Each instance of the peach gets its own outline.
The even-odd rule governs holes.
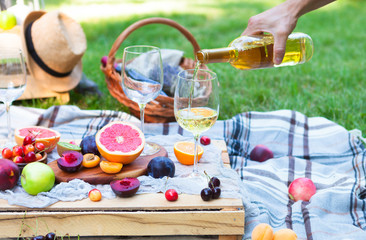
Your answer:
[[[295,232],[293,230],[289,229],[281,229],[277,231],[276,231],[274,235],[273,236],[273,240],[297,240],[297,236]]]
[[[268,224],[264,223],[259,223],[253,230],[251,236],[252,240],[272,240],[273,236],[273,231],[272,227]]]
[[[289,195],[290,198],[295,201],[301,200],[305,201],[309,201],[312,196],[316,193],[316,188],[312,180],[308,178],[302,177],[304,178],[298,178],[293,181],[290,185],[288,189]]]

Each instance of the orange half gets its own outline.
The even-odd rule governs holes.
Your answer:
[[[174,144],[174,153],[177,159],[181,164],[188,165],[193,165],[194,163],[194,143],[192,142],[182,141]],[[203,154],[203,149],[199,144],[198,146],[198,152],[197,157],[198,155],[198,159],[197,163],[200,160]]]

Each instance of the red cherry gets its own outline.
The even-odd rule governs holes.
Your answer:
[[[23,141],[23,146],[25,146],[29,144],[33,144],[35,141],[35,137],[32,135],[29,135],[25,136],[25,137]]]
[[[35,151],[35,147],[31,144],[30,144],[23,146],[23,150],[25,155],[29,153],[30,152],[34,152]]]
[[[37,152],[41,152],[45,150],[45,146],[44,143],[40,142],[36,142],[38,143],[35,143],[35,151]]]
[[[178,198],[178,194],[176,190],[174,189],[169,189],[165,192],[165,196],[168,201],[176,201]]]
[[[209,145],[211,143],[211,139],[210,138],[206,136],[202,136],[200,139],[200,143],[203,145]]]
[[[36,156],[34,152],[31,152],[27,153],[24,157],[24,161],[28,163],[36,161]]]
[[[20,146],[17,145],[13,147],[13,156],[23,156],[24,154],[23,148],[24,147]]]
[[[4,148],[2,151],[2,157],[6,159],[11,159],[13,156],[13,152],[12,150],[8,148]]]
[[[14,163],[24,163],[25,162],[23,157],[19,156],[15,156],[13,160]]]

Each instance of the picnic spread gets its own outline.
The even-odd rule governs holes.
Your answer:
[[[200,163],[203,168],[214,167],[214,173],[224,177],[223,197],[241,197],[245,208],[245,234],[242,238],[250,238],[251,231],[259,223],[268,223],[275,229],[292,228],[300,239],[363,239],[366,235],[363,230],[365,222],[364,210],[365,182],[364,160],[365,154],[361,133],[347,130],[333,122],[321,117],[307,117],[298,112],[287,110],[280,110],[272,112],[246,112],[227,120],[219,121],[205,134],[213,139],[224,139],[227,145],[232,170],[224,169],[218,162],[214,164],[208,159],[218,154],[213,145],[205,152],[211,154]],[[106,123],[117,120],[127,121],[138,124],[139,120],[132,116],[123,112],[100,110],[81,110],[74,106],[55,106],[48,109],[38,109],[14,106],[12,110],[13,128],[24,125],[36,125],[48,127],[59,131],[65,139],[78,139],[94,134]],[[0,198],[8,199],[9,204],[31,204],[35,207],[45,207],[57,201],[73,201],[87,197],[87,192],[93,186],[80,180],[76,180],[58,185],[48,193],[26,197],[22,203],[13,197],[19,194],[26,195],[18,187],[12,191],[1,192]],[[190,133],[184,130],[176,123],[152,123],[146,125],[147,138],[161,141],[168,151],[168,156],[174,160],[171,147],[172,142],[190,137]],[[310,201],[294,201],[288,198],[287,190],[289,183],[299,177],[307,177],[312,179],[317,187],[317,191]],[[258,144],[264,144],[273,150],[274,158],[260,163],[249,159],[249,152]],[[142,188],[138,193],[155,192],[162,191],[162,179],[153,180],[146,176],[140,176]],[[197,189],[191,188],[192,183],[182,184],[178,177],[167,183],[177,187],[181,193],[197,194]],[[99,186],[106,198],[115,197],[107,187]],[[6,127],[2,124],[0,130],[3,139],[6,135]],[[0,118],[1,122],[5,121],[4,111],[1,107]],[[48,161],[55,160],[51,154]]]

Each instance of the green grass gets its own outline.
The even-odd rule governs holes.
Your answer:
[[[364,25],[366,21],[366,6],[362,0],[339,1],[304,16],[299,20],[295,31],[305,32],[313,38],[315,48],[314,55],[310,62],[298,66],[248,71],[240,71],[227,64],[212,64],[208,67],[218,74],[221,87],[220,119],[228,119],[239,113],[246,111],[269,111],[281,109],[292,109],[303,113],[310,117],[321,116],[336,122],[348,129],[356,128],[366,131],[366,90],[364,86],[366,81],[366,40],[366,33]],[[189,0],[171,1],[182,4],[175,8],[170,6],[169,11],[163,11],[169,1],[159,0],[155,4],[164,3],[156,10],[135,12],[125,9],[118,15],[110,15],[107,11],[102,18],[81,18],[80,22],[87,36],[88,48],[83,58],[84,73],[97,83],[104,94],[103,98],[81,95],[72,91],[70,104],[76,105],[83,109],[98,109],[125,110],[121,104],[110,95],[105,83],[104,76],[100,69],[100,57],[108,54],[114,41],[123,30],[131,24],[143,18],[159,16],[172,19],[184,26],[193,34],[202,48],[224,47],[233,39],[242,33],[250,16],[257,14],[281,2],[270,0],[251,1],[247,0]],[[166,26],[154,24],[144,27],[134,32],[120,47],[117,58],[121,58],[123,47],[134,44],[147,44],[183,50],[187,57],[193,58],[192,46],[178,31]],[[65,8],[69,6],[89,6],[97,4],[126,4],[127,8],[143,10],[145,5],[155,1],[119,1],[115,0],[103,1],[70,0],[60,1],[46,1],[46,9]],[[58,102],[50,100],[34,100],[21,103],[28,106],[46,108]]]

